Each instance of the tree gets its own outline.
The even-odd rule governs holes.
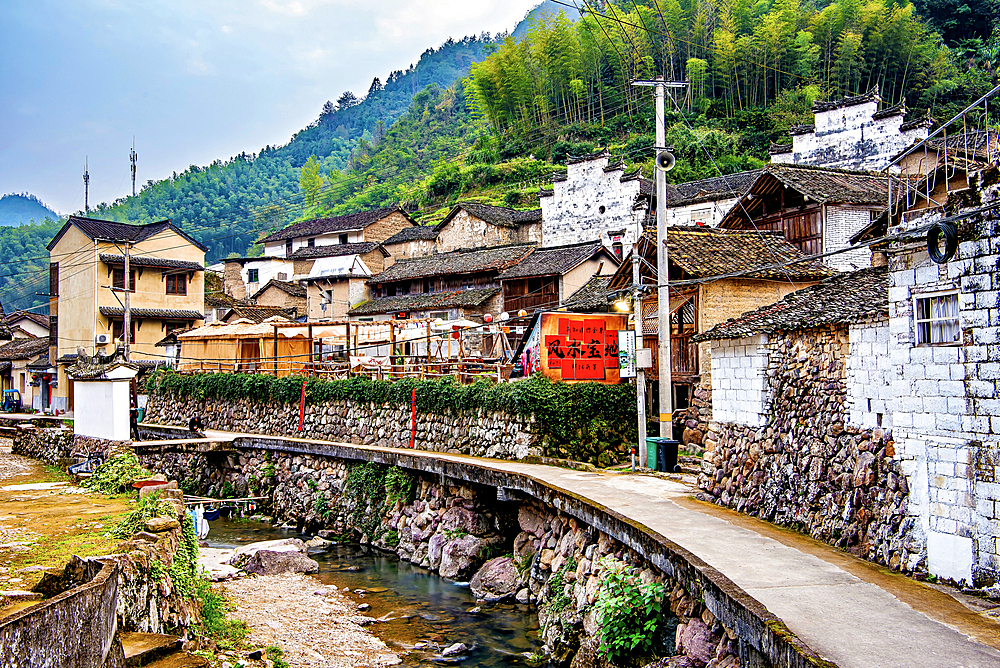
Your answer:
[[[320,172],[321,168],[321,164],[315,155],[311,155],[308,159],[305,165],[301,168],[300,179],[300,190],[305,196],[305,204],[307,208],[314,208],[318,202],[319,193],[323,185],[323,179]]]
[[[330,115],[334,114],[337,110],[336,105],[331,101],[327,101],[323,106],[321,113],[321,117]]]
[[[369,97],[383,90],[384,88],[379,78],[375,77],[372,82],[368,91],[368,95]]]
[[[356,106],[361,103],[362,100],[356,97],[352,92],[348,90],[343,93],[337,100],[337,104],[340,110],[344,110]]]

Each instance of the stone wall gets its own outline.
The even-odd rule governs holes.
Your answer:
[[[247,433],[294,436],[346,442],[367,445],[377,444],[388,447],[409,447],[412,421],[410,407],[398,405],[377,406],[346,401],[306,406],[303,431],[298,431],[299,404],[267,404],[246,400],[199,400],[152,395],[146,417],[146,422],[170,425],[186,425],[191,416],[199,413],[209,428]],[[418,412],[415,448],[423,450],[507,459],[522,459],[543,454],[540,438],[533,433],[533,417],[478,411],[471,414],[466,413],[442,415]]]
[[[63,427],[53,428],[43,428],[31,426],[19,426],[12,440],[12,453],[38,460],[53,466],[64,467],[67,463],[91,456],[106,458],[112,450],[130,443],[126,441],[118,441],[80,436],[75,436],[72,428]]]
[[[48,600],[6,617],[0,620],[0,666],[58,666],[66,668],[119,668],[125,665],[124,653],[117,632],[115,609],[120,580],[120,575],[114,566],[91,562],[77,562],[76,582],[73,587]]]
[[[846,372],[849,342],[847,326],[778,335],[770,341],[767,375],[771,398],[762,424],[715,423],[708,438],[699,485],[706,499],[784,526],[789,526],[895,570],[911,572],[925,569],[923,534],[915,517],[908,512],[909,484],[903,468],[896,459],[892,432],[881,429],[866,430],[847,425]]]

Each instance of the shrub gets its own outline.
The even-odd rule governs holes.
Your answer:
[[[606,557],[600,561],[605,568],[604,579],[599,590],[596,608],[600,629],[601,651],[610,662],[618,663],[622,660],[651,650],[661,619],[661,611],[665,590],[661,583],[643,584],[634,570],[630,570],[625,564],[610,557]]]
[[[147,520],[157,517],[177,517],[177,511],[174,505],[159,498],[159,493],[155,492],[142,498],[137,502],[136,507],[126,515],[111,529],[110,534],[115,539],[128,539],[143,528]]]
[[[151,473],[141,465],[136,455],[131,450],[126,450],[118,454],[110,457],[95,469],[91,476],[82,482],[81,486],[108,494],[114,494],[128,490],[134,481],[150,477]]]

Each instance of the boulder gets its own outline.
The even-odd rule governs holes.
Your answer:
[[[678,625],[676,635],[676,646],[678,651],[693,659],[705,664],[711,661],[714,657],[718,642],[713,640],[710,628],[700,619],[695,618],[686,624]]]
[[[521,530],[531,534],[537,537],[541,537],[545,532],[545,517],[536,509],[530,506],[521,506],[518,510],[518,520]]]
[[[443,577],[455,580],[463,580],[469,577],[478,564],[485,549],[497,540],[485,540],[472,535],[465,535],[447,542],[442,548],[440,566],[438,572]]]
[[[604,656],[600,650],[600,640],[594,636],[581,643],[580,647],[570,664],[570,668],[612,668],[613,666]]]
[[[298,539],[290,538],[288,539],[282,539],[252,543],[238,548],[229,560],[229,564],[238,568],[242,568],[244,564],[248,562],[255,553],[262,550],[273,552],[296,552],[305,556],[307,549],[304,542]]]
[[[481,514],[459,506],[454,506],[446,511],[442,517],[440,527],[444,532],[456,532],[481,536],[488,534],[491,530],[491,526],[485,517]]]
[[[280,551],[258,550],[241,566],[242,570],[252,574],[263,575],[272,575],[293,572],[302,572],[309,573],[318,571],[319,563],[297,551]]]
[[[176,518],[164,517],[155,517],[145,521],[145,530],[150,533],[156,534],[180,528],[180,523]]]
[[[498,557],[486,562],[476,573],[473,577],[470,584],[471,591],[478,599],[490,602],[502,601],[515,595],[521,580],[520,575],[512,558],[508,557]]]

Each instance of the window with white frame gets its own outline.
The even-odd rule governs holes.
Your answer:
[[[914,304],[916,339],[916,345],[954,345],[961,342],[961,333],[959,319],[959,309],[957,292],[953,292],[914,297]]]

